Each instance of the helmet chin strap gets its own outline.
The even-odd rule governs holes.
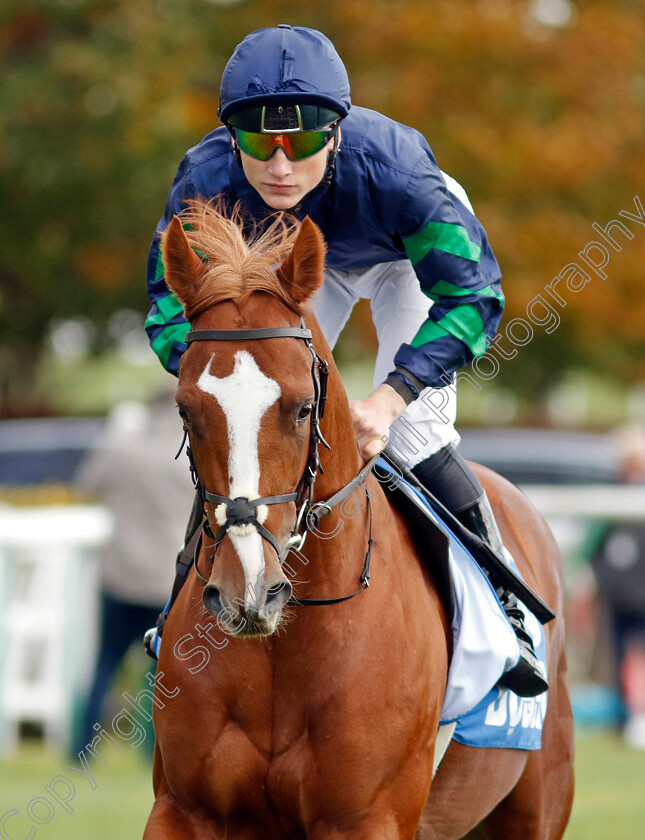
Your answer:
[[[335,169],[336,157],[340,149],[340,126],[339,122],[336,122],[333,127],[333,133],[332,137],[334,144],[333,148],[329,153],[326,173],[323,179],[318,186],[323,186],[324,188],[328,188],[332,182]]]
[[[227,123],[226,127],[229,132],[231,136],[234,155],[235,159],[240,167],[243,168],[240,149],[235,139],[234,129]]]

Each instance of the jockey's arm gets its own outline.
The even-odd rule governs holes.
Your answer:
[[[402,344],[394,358],[394,367],[383,384],[379,385],[368,397],[351,403],[355,432],[362,456],[366,461],[385,446],[391,425],[427,386],[441,388],[452,384],[455,372],[486,351],[500,321],[504,300],[500,285],[500,271],[485,234],[462,188],[446,175],[439,174],[435,164],[425,160],[407,186],[405,209],[399,217],[402,243],[430,305],[428,316],[410,342]],[[449,192],[445,190],[446,181],[452,186]],[[391,304],[396,305],[395,293]]]

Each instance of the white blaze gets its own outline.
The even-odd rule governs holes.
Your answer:
[[[221,378],[211,375],[209,370],[212,359],[208,362],[197,383],[199,388],[216,399],[225,414],[229,445],[229,472],[231,483],[228,494],[230,498],[242,496],[252,499],[259,497],[260,469],[259,465],[258,444],[261,420],[265,412],[279,397],[281,392],[279,385],[260,370],[251,354],[241,349],[235,354],[234,369],[229,376]],[[258,579],[264,569],[263,540],[253,527],[245,536],[230,535],[242,563],[246,578],[245,602],[254,603],[254,593],[258,586]]]

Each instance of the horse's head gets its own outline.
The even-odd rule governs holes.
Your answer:
[[[324,243],[316,226],[306,218],[299,229],[278,219],[266,233],[251,242],[244,240],[240,218],[223,216],[213,205],[193,201],[182,222],[175,216],[164,237],[163,252],[167,283],[182,304],[194,338],[181,360],[177,400],[204,495],[208,526],[214,537],[212,567],[203,594],[204,606],[238,635],[267,635],[275,631],[293,589],[280,564],[297,517],[296,497],[310,457],[310,424],[317,397],[315,363],[309,343],[293,335],[265,338],[254,332],[232,337],[220,332],[280,328],[294,334],[300,329],[307,303],[323,281]]]

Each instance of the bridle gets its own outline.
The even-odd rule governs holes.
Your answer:
[[[188,345],[194,341],[251,340],[291,337],[303,340],[312,355],[311,375],[314,388],[314,399],[310,416],[309,450],[305,469],[295,492],[251,499],[247,497],[230,498],[207,490],[200,480],[190,444],[186,446],[194,484],[201,497],[202,505],[206,502],[217,504],[217,521],[220,526],[217,533],[213,533],[205,509],[203,528],[207,535],[214,540],[213,553],[231,528],[251,526],[273,546],[282,566],[284,557],[275,537],[260,521],[258,509],[262,506],[295,502],[299,508],[294,529],[287,543],[287,550],[301,551],[308,533],[316,529],[319,521],[350,496],[367,478],[376,459],[372,459],[352,481],[325,502],[313,503],[314,485],[319,472],[323,473],[319,450],[321,445],[331,450],[320,428],[327,398],[328,363],[319,356],[312,343],[312,334],[302,319],[299,327],[276,327],[234,330],[193,330],[187,333],[184,340]],[[303,599],[292,597],[291,602],[302,605],[320,605],[337,603],[351,598],[369,586],[371,553],[373,543],[371,500],[365,489],[369,507],[369,531],[368,548],[360,579],[362,587],[349,595],[333,599]],[[194,556],[195,571],[204,584],[208,582],[197,570],[198,550]],[[184,439],[181,450],[190,435],[184,424]]]

